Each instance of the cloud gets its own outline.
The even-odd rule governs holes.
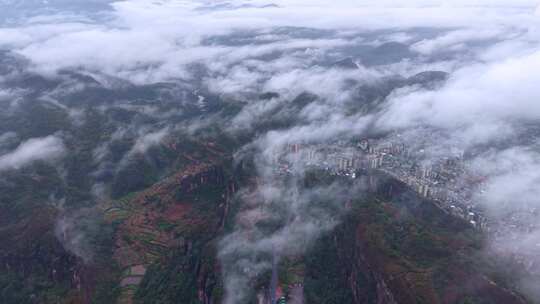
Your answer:
[[[540,262],[538,254],[540,248],[540,228],[538,224],[538,212],[540,208],[540,191],[538,187],[540,180],[540,155],[538,151],[538,142],[530,146],[516,146],[500,150],[493,150],[480,155],[473,160],[472,167],[478,174],[481,174],[487,178],[475,195],[475,201],[486,210],[490,222],[492,226],[488,234],[488,250],[502,257],[515,261],[526,270],[519,279],[519,285],[524,293],[533,299],[538,299],[540,295],[537,289],[531,287],[539,284]]]
[[[64,13],[69,12],[75,14],[83,12],[87,14],[91,13],[95,13],[109,8],[108,3],[113,1],[105,0],[24,0],[0,0],[0,22],[6,22],[11,23],[19,21],[21,19],[27,19],[32,16],[47,14],[54,14],[60,11]]]
[[[337,183],[312,189],[307,189],[300,187],[301,181],[296,179],[288,183],[271,183],[266,176],[263,184],[253,192],[244,191],[239,194],[239,199],[244,201],[243,208],[237,217],[235,230],[220,241],[219,257],[224,264],[225,304],[232,304],[244,302],[250,289],[249,287],[258,276],[274,267],[272,260],[278,260],[283,257],[300,254],[322,233],[331,230],[339,221],[339,217],[345,212],[344,203],[347,197],[360,191],[361,186],[346,187]],[[266,231],[261,223],[265,223],[269,226],[278,226],[277,230],[270,232]]]
[[[499,211],[503,213],[507,212],[509,207],[511,211],[520,210],[532,210],[531,205],[536,208],[540,208],[540,190],[537,186],[540,181],[540,156],[534,147],[528,147],[518,146],[499,151],[491,151],[475,159],[473,166],[477,171],[489,178],[478,198],[481,202],[491,205],[490,211]]]
[[[405,128],[423,125],[457,131],[456,135],[475,143],[474,139],[487,140],[509,136],[515,133],[504,131],[516,123],[536,122],[540,117],[540,104],[536,101],[540,96],[540,90],[536,84],[540,81],[540,49],[529,54],[515,57],[510,55],[495,62],[475,64],[455,71],[446,85],[439,90],[433,91],[416,90],[397,92],[391,97],[387,108],[378,121],[379,125],[384,128]]]
[[[70,14],[63,21],[60,14],[56,19],[5,27],[0,29],[0,45],[13,49],[31,59],[39,70],[49,72],[64,68],[83,68],[107,73],[140,82],[155,82],[169,79],[190,77],[184,66],[200,61],[207,63],[242,61],[251,54],[271,53],[277,49],[285,51],[290,47],[301,48],[310,43],[314,49],[324,47],[316,39],[296,42],[296,46],[279,42],[275,45],[230,47],[216,45],[206,46],[201,44],[205,38],[234,32],[269,29],[283,27],[305,27],[332,30],[352,30],[357,32],[381,29],[404,29],[416,27],[454,28],[459,27],[468,28],[431,41],[420,42],[415,48],[423,52],[451,43],[455,46],[475,38],[486,39],[510,28],[525,29],[534,22],[532,1],[515,2],[511,5],[504,1],[496,2],[476,1],[472,3],[439,1],[377,2],[373,1],[353,2],[339,1],[330,3],[326,1],[278,1],[276,7],[263,7],[271,2],[263,1],[248,2],[231,0],[229,10],[198,10],[209,3],[202,1],[153,1],[139,0],[114,2],[108,19],[102,20],[75,19]]]
[[[448,33],[433,39],[425,39],[412,45],[411,49],[425,55],[429,55],[435,52],[445,52],[466,51],[468,47],[467,43],[473,41],[476,43],[492,40],[504,40],[509,33],[502,29],[495,29],[480,30],[473,30],[469,29],[452,31]]]
[[[163,128],[163,129],[153,132],[145,134],[138,138],[129,153],[130,154],[144,154],[147,150],[153,146],[160,144],[163,140],[170,132],[169,128]]]
[[[52,160],[61,157],[65,151],[62,139],[52,135],[44,138],[35,138],[29,139],[23,142],[14,150],[6,154],[0,156],[0,171],[12,169],[17,169],[28,165],[36,161],[43,161]]]

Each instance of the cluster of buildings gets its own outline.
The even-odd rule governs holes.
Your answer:
[[[456,150],[450,155],[427,161],[423,149],[414,150],[406,145],[403,141],[395,140],[394,136],[391,141],[387,138],[379,139],[364,139],[356,141],[338,141],[331,144],[316,144],[294,143],[287,145],[285,149],[274,153],[272,157],[275,173],[281,175],[291,173],[297,167],[322,169],[333,175],[346,176],[355,179],[361,170],[378,170],[390,175],[408,185],[423,197],[433,200],[445,211],[455,216],[463,218],[473,226],[479,229],[487,229],[487,221],[475,207],[472,198],[474,192],[484,181],[483,177],[470,172],[465,165],[463,152]]]
[[[502,255],[509,257],[523,267],[528,273],[540,276],[540,259],[537,254],[540,249],[540,242],[535,237],[539,236],[540,224],[536,220],[540,214],[540,209],[533,207],[525,207],[521,210],[499,217],[487,216],[482,208],[476,204],[475,197],[485,186],[487,178],[468,167],[464,153],[456,149],[448,149],[449,153],[442,153],[436,156],[423,149],[421,145],[408,145],[397,136],[391,136],[383,138],[352,141],[338,141],[328,144],[316,144],[296,143],[287,145],[285,149],[276,152],[273,156],[273,162],[276,174],[283,175],[293,173],[296,167],[303,169],[308,168],[322,169],[332,175],[342,176],[354,179],[363,171],[376,170],[389,175],[406,184],[421,196],[433,201],[444,211],[467,222],[475,228],[489,233],[494,249]]]

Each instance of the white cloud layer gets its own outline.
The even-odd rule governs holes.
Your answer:
[[[497,61],[486,64],[481,63],[466,67],[455,71],[446,86],[436,91],[417,91],[398,93],[392,97],[388,109],[382,116],[379,123],[382,127],[399,128],[411,127],[421,124],[452,130],[459,130],[460,136],[475,143],[475,139],[486,140],[503,135],[504,128],[508,128],[514,123],[536,122],[540,117],[540,90],[537,84],[540,83],[540,48],[529,54],[514,57],[509,54]]]
[[[65,148],[61,139],[55,136],[49,136],[47,137],[30,139],[23,142],[14,150],[6,154],[0,156],[0,171],[20,168],[30,164],[36,161],[45,161],[54,159],[60,157],[65,152]]]
[[[202,46],[200,41],[208,36],[229,33],[234,30],[257,30],[287,26],[360,31],[420,27],[443,28],[466,28],[438,38],[417,43],[414,48],[423,53],[450,46],[457,47],[462,43],[475,39],[485,39],[509,35],[517,30],[525,30],[538,21],[534,14],[537,1],[414,1],[276,1],[276,7],[265,7],[272,2],[264,1],[238,1],[220,2],[220,6],[228,9],[209,9],[215,6],[215,2],[203,1],[162,1],[134,0],[112,3],[113,10],[109,12],[108,21],[96,23],[83,18],[78,23],[71,14],[64,19],[34,18],[22,24],[0,28],[0,46],[16,50],[34,61],[39,69],[51,72],[59,68],[81,67],[117,75],[143,82],[151,82],[186,76],[185,65],[201,60],[205,62],[231,61],[238,57],[236,48]]]

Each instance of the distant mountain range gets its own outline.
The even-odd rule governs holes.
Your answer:
[[[109,3],[114,1],[106,0],[72,0],[74,1],[66,0],[0,0],[0,23],[26,17],[40,15],[46,13],[62,12],[87,13],[93,13],[104,10],[109,8]]]

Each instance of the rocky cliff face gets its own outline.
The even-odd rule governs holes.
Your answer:
[[[423,199],[401,182],[383,175],[372,173],[361,179],[369,187],[367,192],[347,203],[348,213],[337,228],[323,237],[303,256],[285,257],[278,266],[277,296],[284,296],[294,303],[334,303],[369,304],[418,303],[527,303],[522,297],[514,293],[507,282],[494,280],[496,270],[485,260],[482,251],[482,236],[465,222],[448,214],[432,202]],[[158,299],[164,303],[174,302],[180,299],[182,303],[221,303],[223,292],[221,266],[216,258],[216,242],[221,236],[231,208],[230,198],[237,185],[225,176],[218,167],[202,167],[191,174],[178,175],[170,179],[183,190],[176,190],[172,206],[182,206],[182,213],[164,209],[170,220],[193,230],[176,239],[171,236],[167,242],[167,254],[140,260],[123,267],[133,267],[133,263],[143,265],[147,270],[142,278],[131,285],[131,298],[120,298],[125,302],[152,303]],[[223,185],[220,199],[214,201],[215,209],[210,217],[197,221],[196,201],[189,201],[190,197],[200,197],[202,191],[208,193],[207,183]],[[258,301],[265,304],[270,297],[266,285],[272,284],[270,276],[261,279]],[[144,245],[137,243],[133,250],[144,253]],[[151,194],[140,194],[151,200]]]
[[[176,297],[186,297],[198,303],[216,303],[214,298],[219,297],[219,266],[215,260],[215,242],[225,228],[230,214],[232,198],[237,189],[230,167],[231,160],[214,145],[193,146],[191,151],[177,154],[182,165],[174,172],[151,186],[124,196],[119,199],[102,201],[97,206],[78,209],[75,214],[50,203],[47,194],[56,189],[59,182],[51,178],[35,178],[31,176],[27,179],[37,185],[31,194],[20,198],[28,205],[28,201],[34,202],[31,211],[26,211],[18,218],[14,211],[0,212],[0,240],[2,244],[0,252],[0,303],[118,303],[147,302],[151,303],[160,298],[173,302]],[[19,192],[4,191],[2,198],[16,206]],[[181,275],[185,279],[180,279],[175,275]]]
[[[115,237],[116,241],[114,257],[123,272],[120,284],[123,290],[119,302],[124,303],[131,303],[135,300],[144,303],[154,303],[158,298],[167,303],[176,299],[183,299],[182,303],[214,303],[219,277],[219,268],[215,259],[215,242],[224,228],[229,212],[232,197],[236,189],[234,179],[226,173],[225,164],[195,164],[184,169],[144,191],[108,206],[106,212],[110,221],[119,223]]]
[[[9,226],[0,233],[2,243],[9,244],[0,253],[0,270],[2,274],[1,281],[3,288],[0,297],[3,303],[89,303],[95,292],[96,282],[100,280],[107,281],[107,273],[100,273],[99,265],[92,263],[85,263],[82,259],[71,252],[67,251],[55,234],[54,228],[57,217],[57,210],[50,208],[37,209],[31,219],[20,222],[15,226]]]
[[[104,202],[99,207],[105,225],[113,227],[110,252],[89,263],[66,250],[52,228],[59,216],[54,209],[44,209],[29,222],[21,222],[14,232],[2,231],[2,235],[16,246],[0,255],[1,269],[20,278],[20,288],[31,288],[22,294],[36,293],[36,298],[9,299],[10,303],[115,303],[177,303],[218,304],[223,298],[222,268],[217,257],[217,242],[227,231],[238,207],[232,200],[240,184],[227,159],[214,162],[192,162],[167,178],[144,190],[115,201]],[[482,236],[465,222],[448,214],[431,201],[423,199],[405,185],[389,177],[371,172],[357,180],[366,185],[366,191],[346,202],[347,213],[335,229],[323,236],[302,256],[284,257],[277,266],[278,281],[274,290],[292,303],[396,304],[409,303],[498,303],[521,304],[527,302],[512,291],[511,284],[496,279],[496,271],[482,253]],[[258,294],[260,303],[267,303],[270,278],[263,276],[257,286],[262,286]],[[45,288],[63,288],[62,297],[39,292],[40,283]],[[34,237],[44,231],[40,242]]]
[[[504,286],[505,282],[495,282],[492,276],[495,270],[483,259],[481,250],[481,236],[464,222],[445,213],[432,202],[424,200],[398,181],[378,176],[377,186],[367,198],[353,202],[351,212],[337,229],[330,234],[322,238],[306,258],[306,267],[307,271],[305,292],[309,303],[329,303],[338,297],[342,303],[366,304],[372,303],[527,303],[524,299]]]

